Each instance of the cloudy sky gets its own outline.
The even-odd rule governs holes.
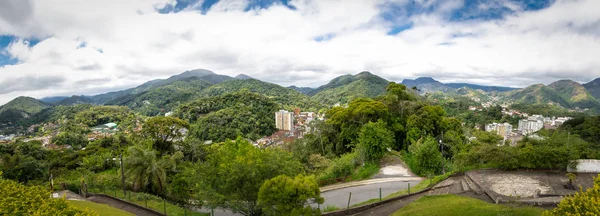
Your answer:
[[[202,68],[232,76],[242,73],[277,84],[317,87],[340,75],[367,70],[392,81],[427,76],[446,82],[467,82],[479,84],[521,87],[536,83],[547,83],[566,78],[585,83],[600,75],[600,0],[558,0],[554,1],[514,0],[271,0],[0,0],[0,105],[22,94],[38,98],[47,96],[101,93],[135,86],[152,79],[163,78],[191,69]]]

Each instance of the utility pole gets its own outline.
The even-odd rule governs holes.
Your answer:
[[[442,153],[442,170],[443,174],[445,174],[445,170],[444,161],[445,160],[444,155],[444,149],[443,136],[444,132],[442,132],[442,139],[439,141]]]
[[[122,178],[122,185],[124,194],[124,198],[127,195],[126,192],[125,178],[124,173],[124,166],[122,152],[120,155],[121,170]]]

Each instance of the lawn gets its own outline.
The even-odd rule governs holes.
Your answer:
[[[105,204],[101,204],[87,201],[69,200],[68,201],[68,202],[78,209],[83,210],[88,209],[88,210],[97,212],[100,216],[133,216],[134,214],[110,206]]]
[[[537,216],[542,214],[543,210],[544,209],[532,207],[515,207],[498,204],[491,204],[477,199],[455,195],[442,195],[438,196],[425,196],[394,213],[393,216],[408,215],[420,216],[421,215],[425,216],[436,215],[453,216],[472,215],[483,216],[510,215]]]

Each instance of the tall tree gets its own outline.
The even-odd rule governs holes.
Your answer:
[[[386,123],[381,120],[377,122],[370,122],[363,126],[359,134],[358,143],[358,151],[362,154],[363,158],[367,161],[378,163],[381,158],[383,158],[388,150],[394,142],[394,138],[393,134],[387,127]]]
[[[159,151],[162,155],[173,152],[173,143],[175,142],[182,141],[190,127],[189,123],[180,119],[171,117],[161,117],[154,117],[147,120],[143,126],[142,135],[145,137],[153,140],[153,148]]]
[[[166,182],[166,171],[164,167],[162,167],[157,158],[155,151],[138,146],[132,146],[128,149],[129,155],[124,160],[125,170],[125,174],[129,180],[133,183],[133,188],[135,191],[144,190],[151,190],[158,193],[163,193]]]
[[[223,143],[211,146],[207,161],[199,166],[198,172],[200,181],[197,185],[200,187],[198,193],[201,199],[206,201],[207,204],[212,207],[220,207],[238,213],[245,215],[262,215],[262,209],[258,204],[258,196],[259,190],[264,181],[282,175],[295,176],[303,171],[302,164],[298,161],[294,160],[293,155],[280,149],[260,149],[255,147],[247,141],[240,138],[234,141],[229,140]]]

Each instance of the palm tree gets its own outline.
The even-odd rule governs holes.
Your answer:
[[[125,168],[125,173],[127,177],[132,183],[134,191],[145,190],[151,189],[159,193],[163,193],[166,182],[166,171],[157,158],[156,152],[150,149],[145,149],[139,146],[133,146],[128,149],[129,153],[124,162]]]

